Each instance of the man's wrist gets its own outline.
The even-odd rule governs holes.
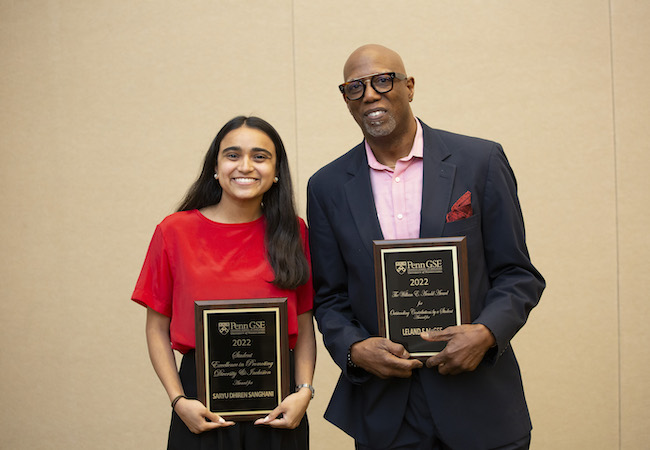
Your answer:
[[[350,368],[357,368],[360,366],[358,366],[352,361],[351,352],[351,346],[348,350],[347,357],[347,367]]]
[[[477,325],[481,325],[483,329],[486,333],[487,339],[487,343],[489,344],[488,348],[493,348],[497,346],[497,342],[496,338],[492,332],[489,327],[482,323],[477,323]]]

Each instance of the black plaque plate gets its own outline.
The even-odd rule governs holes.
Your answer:
[[[446,344],[445,342],[427,342],[420,337],[421,331],[438,330],[470,321],[466,241],[466,237],[447,237],[439,238],[373,241],[374,252],[379,328],[380,335],[403,345],[414,358],[426,358],[440,352]]]
[[[217,413],[225,419],[237,421],[252,420],[265,416],[280,404],[289,393],[289,359],[286,299],[260,299],[195,301],[196,327],[197,398],[211,411]]]

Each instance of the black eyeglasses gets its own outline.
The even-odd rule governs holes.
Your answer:
[[[352,101],[360,99],[365,95],[366,85],[366,81],[370,78],[370,84],[375,91],[380,94],[386,93],[392,90],[393,86],[393,81],[396,77],[399,80],[404,80],[407,78],[404,74],[393,72],[388,72],[369,75],[361,78],[349,81],[340,85],[339,88],[342,94],[344,94],[347,99]]]

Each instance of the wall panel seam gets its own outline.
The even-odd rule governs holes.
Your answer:
[[[300,157],[299,132],[298,127],[298,105],[297,78],[296,43],[296,29],[295,6],[295,0],[291,0],[291,30],[292,40],[291,44],[292,48],[292,68],[293,78],[294,104],[293,108],[294,118],[295,154],[295,163],[294,170],[296,182],[294,188],[294,198],[297,203],[296,207],[300,209],[301,194],[296,195],[296,190],[302,186],[301,182]]]
[[[616,116],[616,94],[614,56],[614,31],[613,0],[608,0],[609,5],[610,59],[611,106],[612,110],[612,134],[614,191],[615,229],[616,237],[615,241],[616,249],[616,300],[617,322],[618,365],[617,369],[618,399],[618,447],[620,450],[622,443],[622,397],[621,374],[622,363],[621,358],[621,309],[620,286],[620,239],[619,216],[619,192],[618,169],[617,125]]]

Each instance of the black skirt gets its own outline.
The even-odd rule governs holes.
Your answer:
[[[238,422],[233,426],[212,430],[199,434],[192,433],[176,413],[172,411],[172,415],[169,433],[168,450],[309,450],[309,427],[306,413],[297,429],[290,430],[273,428],[263,425],[256,426],[251,422]],[[183,356],[179,373],[185,394],[190,398],[197,398],[195,351],[191,351]],[[295,385],[293,357],[293,352],[291,352],[291,386]]]

